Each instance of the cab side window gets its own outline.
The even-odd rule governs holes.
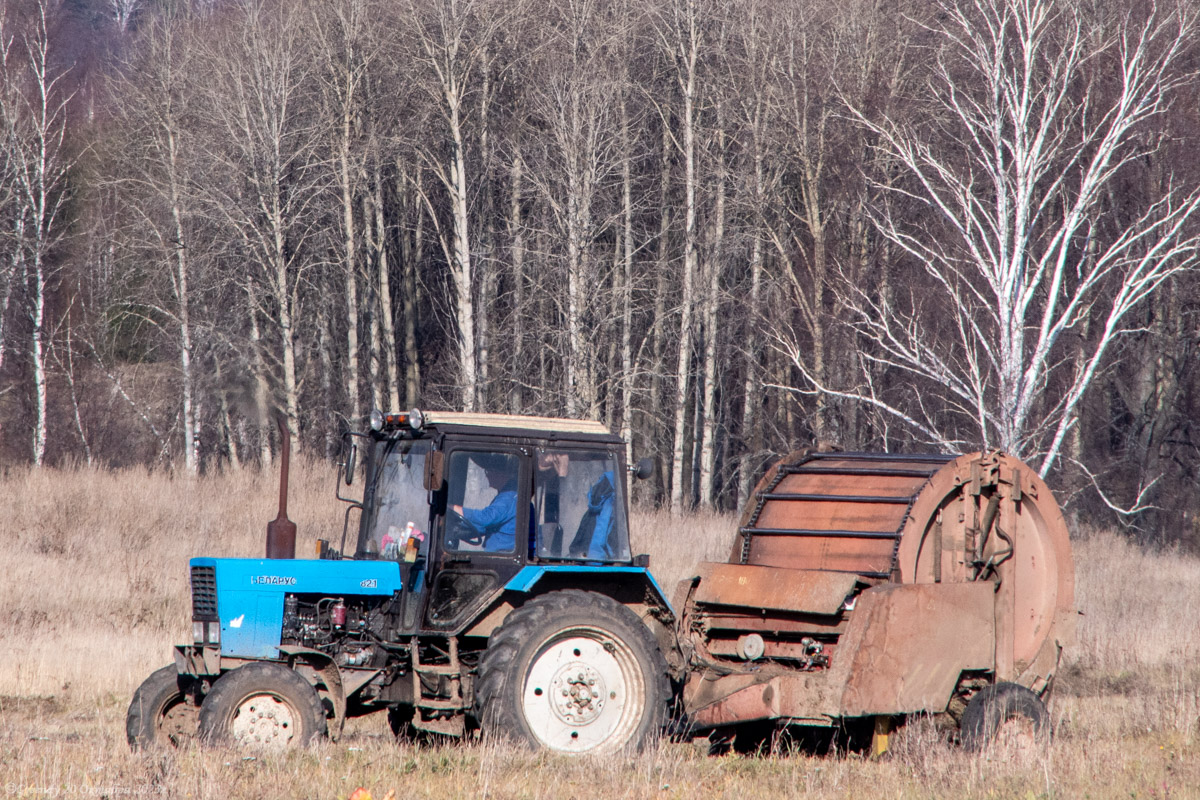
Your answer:
[[[521,508],[518,496],[520,459],[512,453],[461,451],[454,451],[449,458],[446,548],[452,550],[498,552],[512,552],[516,546],[517,521]]]
[[[630,557],[622,482],[617,459],[611,454],[597,451],[544,449],[537,452],[535,483],[535,531],[537,539],[536,553],[540,558],[594,561],[628,561]]]

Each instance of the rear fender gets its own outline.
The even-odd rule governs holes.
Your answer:
[[[677,679],[682,676],[683,662],[674,628],[675,614],[661,587],[650,572],[642,567],[571,565],[531,565],[523,568],[506,585],[499,601],[489,606],[487,611],[462,633],[469,636],[488,636],[502,623],[509,613],[532,597],[559,590],[570,589],[596,592],[612,598],[628,608],[648,627]]]
[[[505,586],[506,590],[523,594],[540,594],[546,591],[567,588],[595,591],[611,596],[623,603],[630,604],[631,597],[636,597],[645,607],[656,609],[658,613],[674,618],[674,612],[663,590],[649,570],[643,567],[568,565],[530,565],[521,569]]]

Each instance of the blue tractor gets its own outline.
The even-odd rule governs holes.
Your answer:
[[[370,431],[347,435],[345,469],[338,481],[350,487],[337,493],[349,505],[339,547],[320,539],[315,559],[294,558],[295,526],[286,520],[286,461],[281,483],[281,516],[268,527],[267,559],[194,558],[191,562],[193,642],[175,648],[175,663],[153,673],[135,693],[127,717],[127,740],[136,748],[177,743],[191,737],[243,747],[306,745],[325,736],[336,741],[349,717],[385,710],[397,736],[497,734],[566,754],[637,748],[659,735],[683,668],[674,632],[675,617],[667,598],[629,542],[627,475],[648,476],[649,460],[627,469],[623,441],[596,422],[504,415],[413,412],[372,416]]]

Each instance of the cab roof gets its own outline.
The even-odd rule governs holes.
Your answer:
[[[603,423],[597,421],[523,415],[497,414],[439,411],[423,411],[425,427],[458,427],[487,428],[488,432],[503,433],[499,429],[517,430],[536,433],[599,435],[609,437],[614,436]]]

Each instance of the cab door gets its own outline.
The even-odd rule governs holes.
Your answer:
[[[532,486],[530,452],[525,448],[510,446],[460,445],[447,451],[445,471],[446,480],[444,505],[439,508],[434,576],[426,607],[425,627],[432,631],[451,632],[460,628],[473,618],[525,564],[528,556]]]

